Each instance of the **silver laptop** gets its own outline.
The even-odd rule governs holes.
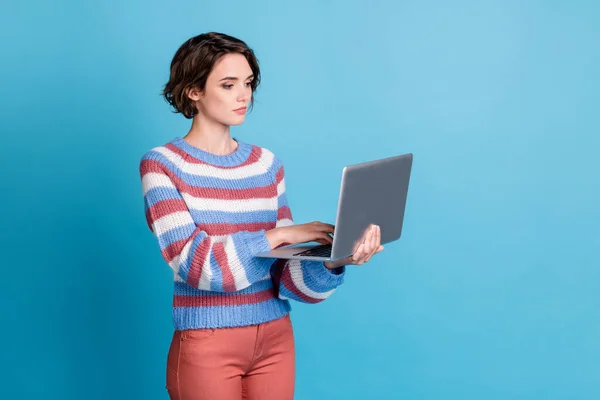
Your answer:
[[[382,245],[399,239],[401,235],[413,158],[413,154],[409,153],[402,155],[346,166],[343,170],[335,227],[332,244],[325,245],[315,242],[291,245],[265,252],[255,255],[258,257],[326,261],[334,261],[352,255],[364,237],[370,224],[380,225]]]

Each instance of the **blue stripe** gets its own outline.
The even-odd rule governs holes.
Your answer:
[[[303,279],[305,286],[313,292],[322,293],[335,289],[338,286],[343,282],[344,274],[336,275],[324,266],[323,262],[308,260],[301,260],[300,262],[303,275]]]
[[[282,193],[278,195],[278,208],[282,207],[283,206],[289,206],[285,192]]]
[[[200,175],[185,173],[176,165],[164,157],[159,161],[168,169],[185,182],[192,186],[228,189],[244,189],[262,187],[270,185],[275,182],[275,174],[271,172],[271,168],[262,174],[254,175],[245,178],[233,179],[225,179],[219,178],[209,175]]]
[[[254,257],[252,252],[253,250],[248,242],[262,235],[264,240],[268,244],[264,238],[264,233],[258,232],[249,233],[243,232],[238,232],[232,235],[234,251],[236,252],[237,256],[245,271],[246,277],[248,282],[256,282],[269,272],[274,260],[269,258],[264,258]]]
[[[158,241],[160,245],[161,251],[175,242],[180,240],[189,239],[195,231],[196,227],[195,223],[191,223],[183,226],[171,229],[158,236]],[[206,235],[200,234],[197,236],[206,237]]]
[[[207,236],[203,234],[199,234],[195,236],[195,237],[190,247],[190,250],[184,263],[180,263],[180,267],[179,272],[180,277],[186,281],[187,281],[189,272],[191,268],[191,264],[195,254],[199,246],[206,237]]]
[[[191,209],[190,212],[193,220],[205,224],[223,223],[224,222],[236,224],[241,224],[259,222],[276,222],[277,218],[277,211],[269,210],[265,210],[242,212],[236,212],[214,211]]]
[[[185,266],[180,263],[179,269],[178,272],[178,276],[183,280],[187,282],[188,275],[189,271]]]
[[[260,303],[246,304],[235,306],[193,307],[173,307],[173,322],[175,329],[179,330],[190,329],[232,327],[254,325],[278,319],[284,316],[290,312],[291,306],[287,300],[283,300],[276,298]]]
[[[284,296],[289,299],[304,303],[306,303],[303,299],[298,297],[292,292],[287,288],[283,282],[281,282],[279,288],[280,294]],[[312,299],[312,297],[305,294],[305,296]]]
[[[212,296],[216,295],[227,296],[234,296],[242,294],[251,294],[260,292],[266,290],[270,289],[274,286],[271,279],[264,279],[266,280],[259,281],[244,289],[234,292],[217,292],[205,290],[201,290],[190,286],[184,283],[180,282],[175,282],[174,289],[174,294],[184,296]]]
[[[181,193],[177,189],[169,187],[162,187],[158,186],[148,190],[145,197],[148,208],[160,201],[173,199],[178,200],[182,200]]]
[[[213,249],[211,247],[210,258],[210,266],[212,274],[211,279],[210,285],[211,291],[223,292],[223,279],[221,270],[217,262]]]

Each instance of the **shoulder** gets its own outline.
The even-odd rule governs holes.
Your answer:
[[[145,152],[142,156],[139,164],[140,172],[142,175],[146,172],[156,172],[168,170],[171,170],[176,162],[175,158],[178,156],[173,152],[171,143],[170,142],[163,145],[156,146]]]
[[[145,152],[141,158],[140,162],[149,161],[160,161],[158,162],[165,160],[164,151],[167,149],[163,146],[157,146]]]
[[[281,159],[270,149],[266,147],[254,144],[252,145],[255,149],[257,154],[259,154],[257,161],[261,164],[274,175],[277,175],[283,168],[283,163]]]

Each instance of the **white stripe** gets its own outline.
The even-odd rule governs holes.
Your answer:
[[[270,169],[274,160],[274,156],[272,152],[263,149],[260,157],[257,161],[239,168],[228,168],[224,169],[205,164],[193,164],[187,162],[179,155],[165,147],[159,147],[154,150],[162,155],[177,166],[183,173],[199,176],[211,177],[231,180],[242,179],[265,173],[265,168]]]
[[[217,243],[226,241],[230,236],[231,235],[212,235],[210,236],[213,242],[213,246],[215,242],[216,243]]]
[[[189,212],[187,211],[178,211],[166,215],[154,221],[152,225],[153,226],[153,230],[156,236],[160,236],[166,232],[170,231],[170,230],[192,224],[196,225],[195,224]]]
[[[178,264],[179,266],[187,264],[189,257],[190,253],[190,249],[193,241],[189,240],[184,246],[181,251],[179,255],[176,257],[178,260]]]
[[[195,197],[186,193],[181,193],[190,210],[215,211],[232,212],[269,211],[277,211],[277,200],[275,197],[271,198],[260,198],[223,200],[221,199],[211,199]]]
[[[211,253],[208,252],[203,264],[201,267],[201,278],[199,284],[197,288],[205,290],[210,290],[210,281],[212,276],[212,272],[210,269],[210,257]],[[180,257],[175,257],[179,259],[179,265],[188,264],[191,256],[191,247],[194,241],[189,240],[183,248],[180,254]],[[191,263],[188,270],[188,274],[192,267]],[[206,238],[202,239],[206,241]]]
[[[211,252],[207,253],[207,256],[202,267],[201,277],[198,288],[204,290],[211,290],[211,279],[213,275],[210,264],[211,255],[215,243],[224,242],[224,248],[227,255],[228,262],[233,274],[237,291],[250,286],[250,284],[233,246],[233,240],[231,239],[231,235],[221,235],[219,236],[209,236],[212,240]],[[180,255],[183,259],[182,261],[179,257],[175,257],[170,264],[173,269],[175,266],[176,260],[180,260],[176,265],[187,263],[190,256],[190,250],[192,241],[188,241],[182,250]],[[268,274],[260,280],[264,280],[270,278],[270,274]],[[214,268],[218,268],[217,264]]]
[[[175,256],[169,263],[169,267],[170,266],[174,272],[174,280],[177,282],[187,283],[179,276],[180,265],[186,263],[189,258],[190,253],[190,249],[193,241],[189,240],[183,248],[179,255]],[[214,236],[210,236],[214,246],[214,243],[222,242],[226,240],[231,235],[216,235]],[[206,232],[202,231],[200,234],[206,235]],[[205,271],[203,268],[202,275],[205,275]],[[208,273],[212,277],[212,271]]]
[[[278,196],[285,192],[286,187],[285,186],[285,178],[281,180],[277,186],[277,190]]]
[[[211,267],[212,246],[206,254],[202,268],[200,280],[198,288],[204,290],[211,290],[211,282],[213,274]]]
[[[233,240],[226,241],[224,246],[227,257],[228,264],[234,279],[236,290],[241,290],[250,286],[244,267],[241,262],[235,249],[234,242]]]
[[[321,293],[313,291],[306,286],[304,282],[303,276],[303,272],[301,266],[300,260],[290,260],[287,267],[290,268],[290,275],[292,280],[295,285],[301,292],[310,297],[317,299],[324,299],[331,295],[336,289]]]
[[[143,175],[142,180],[143,194],[146,195],[149,190],[154,188],[161,187],[172,188],[176,188],[174,184],[167,175],[159,173],[154,172],[150,172]]]
[[[284,219],[278,220],[276,224],[276,227],[284,227],[294,225],[294,223],[291,219],[285,218]]]
[[[180,264],[180,257],[181,256],[177,255],[168,263],[169,265],[173,270],[176,277],[179,277],[178,272],[179,274]]]
[[[269,271],[264,277],[260,278],[257,282],[260,282],[266,280],[271,279],[271,275]]]

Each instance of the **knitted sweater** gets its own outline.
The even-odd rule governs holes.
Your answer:
[[[166,144],[151,150],[143,156],[140,165],[147,223],[158,242],[162,256],[174,272],[173,321],[175,329],[212,328],[242,326],[257,324],[280,318],[290,311],[289,299],[307,303],[317,303],[328,297],[343,281],[345,272],[343,267],[335,271],[328,270],[322,262],[260,258],[253,255],[271,249],[264,233],[268,230],[293,224],[292,215],[286,197],[283,164],[270,150],[236,140],[239,147],[230,155],[218,156],[195,147],[178,137]]]

